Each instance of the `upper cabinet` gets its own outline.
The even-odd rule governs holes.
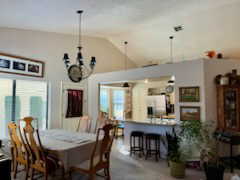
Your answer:
[[[240,131],[240,86],[232,85],[219,86],[221,85],[217,86],[217,102],[218,128],[222,130],[235,131]]]

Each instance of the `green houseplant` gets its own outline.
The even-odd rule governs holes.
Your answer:
[[[170,173],[173,177],[178,178],[184,178],[185,176],[185,164],[187,159],[191,157],[193,149],[193,146],[198,145],[202,138],[201,135],[201,127],[202,125],[200,121],[195,120],[191,120],[189,121],[185,121],[181,122],[179,129],[179,132],[173,132],[173,134],[166,134],[167,139],[168,143],[168,159],[170,167]]]
[[[223,180],[224,172],[225,168],[222,162],[219,157],[218,152],[218,141],[214,138],[213,134],[215,130],[216,125],[215,124],[213,121],[206,121],[202,126],[201,131],[202,137],[201,148],[200,160],[201,158],[201,163],[204,169],[207,180]]]

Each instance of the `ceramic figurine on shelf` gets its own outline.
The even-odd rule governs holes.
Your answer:
[[[213,51],[208,51],[206,52],[206,56],[210,58],[211,59],[215,57],[216,56],[216,52],[212,50]]]
[[[217,55],[217,59],[223,59],[223,54],[222,53],[218,53]]]

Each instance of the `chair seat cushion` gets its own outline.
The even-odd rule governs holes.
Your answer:
[[[152,133],[148,133],[144,135],[148,138],[155,139],[157,139],[161,137],[161,135],[160,134]]]
[[[131,134],[131,136],[143,136],[144,134],[144,132],[140,131],[132,131]]]

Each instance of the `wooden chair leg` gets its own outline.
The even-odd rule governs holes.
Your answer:
[[[68,180],[72,180],[72,171],[70,170],[67,176],[69,177],[66,177],[70,179]]]
[[[25,180],[28,180],[29,170],[29,166],[27,164],[25,168],[26,170]]]
[[[11,164],[11,171],[14,171],[14,166],[15,162],[14,151],[12,147],[11,146],[10,152],[11,150],[11,155],[12,159]]]
[[[111,180],[110,172],[110,168],[107,169],[108,175],[108,179],[106,180]]]
[[[104,176],[107,177],[107,168],[104,168]]]
[[[44,180],[48,180],[48,173],[46,171],[44,174]]]
[[[63,178],[65,179],[65,170],[63,166],[61,168],[61,173]]]
[[[34,170],[35,169],[31,168],[31,170],[30,174],[31,172],[30,176],[30,180],[33,180]]]
[[[14,180],[16,178],[18,166],[18,162],[14,161],[14,170],[13,168],[14,174]]]

